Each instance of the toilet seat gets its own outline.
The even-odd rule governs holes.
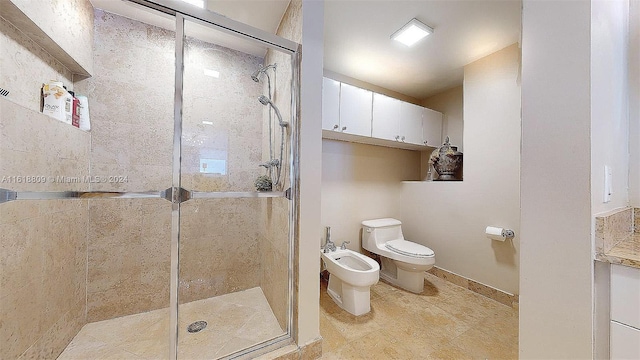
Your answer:
[[[430,257],[434,257],[434,252],[429,248],[425,246],[409,241],[402,239],[395,239],[397,240],[392,240],[385,243],[385,247],[390,250],[397,253],[408,256],[423,258]]]

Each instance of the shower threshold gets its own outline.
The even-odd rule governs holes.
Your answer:
[[[179,307],[178,359],[213,359],[222,357],[284,334],[263,293],[259,286],[247,290],[182,304]],[[86,324],[61,354],[58,360],[99,359],[166,359],[169,352],[169,308],[147,312]],[[195,333],[189,333],[187,329],[194,321],[207,321],[207,327]]]

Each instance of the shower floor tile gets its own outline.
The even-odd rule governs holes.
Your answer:
[[[214,359],[278,336],[284,334],[261,289],[257,287],[243,291],[183,304],[179,308],[179,326],[178,359]],[[168,357],[170,333],[169,324],[169,308],[86,324],[58,358],[59,360],[102,359],[163,359]],[[206,328],[196,333],[187,333],[187,325],[202,319],[208,323]]]
[[[356,317],[339,308],[327,294],[327,281],[321,281],[320,310],[320,331],[323,338],[322,359],[422,359],[518,359],[518,314],[517,310],[426,273],[424,292],[420,294],[414,294],[397,288],[383,281],[371,287],[371,313]]]

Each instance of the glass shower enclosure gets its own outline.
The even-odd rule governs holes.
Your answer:
[[[3,245],[19,247],[22,252],[0,266],[14,280],[1,283],[3,289],[18,289],[12,297],[0,296],[0,313],[32,314],[38,329],[56,329],[63,337],[38,345],[49,333],[40,333],[15,319],[18,337],[9,339],[3,354],[26,354],[36,345],[40,354],[61,358],[202,359],[250,357],[293,343],[293,244],[296,237],[297,196],[298,102],[300,50],[299,44],[178,0],[127,0],[116,9],[94,9],[94,76],[74,83],[75,92],[88,95],[92,127],[90,134],[51,120],[51,130],[32,139],[17,139],[16,144],[47,141],[46,137],[56,136],[54,154],[37,154],[5,148],[0,154],[5,160],[2,171],[28,176],[33,163],[46,162],[41,181],[3,183],[0,187],[0,212],[15,216],[3,226]],[[23,283],[45,285],[35,304],[21,301]],[[31,214],[35,211],[40,214],[37,222],[29,221]],[[27,343],[23,334],[30,334],[35,345]],[[70,324],[63,332],[58,323]],[[70,143],[76,150],[64,150]]]

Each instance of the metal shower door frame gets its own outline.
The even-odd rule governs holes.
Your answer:
[[[93,191],[17,191],[0,188],[0,207],[3,203],[19,200],[82,199],[126,199],[163,198],[171,202],[172,210],[170,295],[170,321],[171,333],[169,359],[177,360],[178,324],[178,299],[180,226],[180,203],[193,198],[207,199],[234,198],[288,198],[290,202],[289,212],[288,271],[288,321],[286,334],[230,355],[226,358],[239,358],[270,351],[292,342],[292,338],[297,334],[294,306],[296,302],[294,282],[297,276],[294,270],[294,260],[297,249],[294,245],[299,233],[298,223],[299,209],[299,149],[300,87],[301,45],[297,43],[206,10],[196,8],[179,0],[124,0],[174,16],[176,21],[174,117],[174,126],[172,174],[172,187],[165,190],[137,192]],[[291,55],[292,72],[291,87],[291,141],[289,154],[290,188],[283,192],[201,192],[185,190],[181,187],[183,78],[184,64],[184,28],[185,20],[193,21],[223,32],[260,43],[269,48]]]
[[[179,295],[179,279],[180,211],[181,203],[190,199],[278,197],[285,197],[291,200],[289,213],[288,284],[288,319],[287,332],[281,336],[230,355],[228,358],[236,358],[259,352],[266,352],[292,342],[294,319],[294,276],[293,265],[295,248],[294,243],[298,233],[299,173],[298,169],[299,129],[299,95],[301,48],[299,44],[217,14],[190,6],[181,1],[169,0],[128,0],[165,12],[170,11],[176,19],[174,126],[172,189],[167,197],[172,203],[171,264],[170,287],[170,325],[172,333],[170,341],[170,359],[177,360],[179,332],[178,317]],[[289,156],[291,188],[283,192],[201,192],[184,190],[181,185],[182,145],[182,104],[183,106],[185,20],[196,22],[215,29],[263,44],[270,48],[290,54],[292,63],[291,98],[291,143]]]

